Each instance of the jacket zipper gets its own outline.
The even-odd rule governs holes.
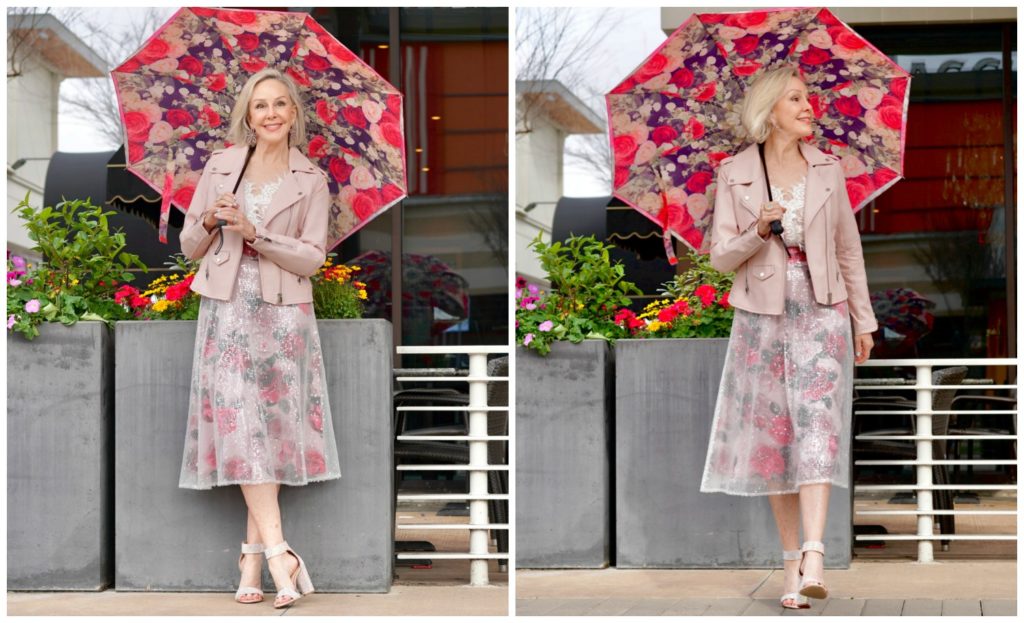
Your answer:
[[[829,241],[832,236],[828,222],[828,206],[826,203],[825,210],[826,238],[826,279],[828,291],[828,305],[832,306],[832,297],[831,282],[828,282],[827,278],[827,274],[830,270],[828,266],[831,256],[829,252]]]

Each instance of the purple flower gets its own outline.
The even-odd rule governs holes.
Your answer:
[[[517,300],[521,298],[522,298],[522,292],[523,292],[522,288],[517,288],[515,291],[515,297]]]
[[[24,270],[26,266],[25,260],[19,256],[14,255],[10,258],[12,263],[16,268],[20,270]]]
[[[7,325],[8,331],[12,328],[16,321],[16,317],[12,314],[8,317]]]
[[[531,283],[531,284],[528,285],[528,291],[533,295],[537,295],[539,291],[539,289],[537,285]]]
[[[532,341],[534,339],[534,335],[533,333],[529,333],[524,337],[523,341],[523,345],[529,345]]]
[[[24,308],[26,312],[31,313],[35,313],[39,311],[40,307],[40,303],[38,299],[31,299],[26,303]]]
[[[538,328],[540,331],[545,332],[550,331],[553,327],[553,320],[546,320],[539,325]]]

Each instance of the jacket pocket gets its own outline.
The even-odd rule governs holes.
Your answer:
[[[750,266],[749,273],[756,278],[763,281],[768,279],[775,274],[775,266],[772,264],[755,264]]]

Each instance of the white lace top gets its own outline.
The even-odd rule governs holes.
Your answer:
[[[257,193],[257,186],[247,180],[244,180],[244,205],[246,217],[255,225],[262,225],[264,214],[271,201],[273,196],[280,186],[283,180],[283,176],[275,180],[262,185]]]
[[[782,239],[786,246],[794,246],[804,248],[804,213],[806,182],[806,177],[802,179],[789,189],[785,190],[772,185],[772,194],[774,199],[786,209],[782,221],[784,231]]]

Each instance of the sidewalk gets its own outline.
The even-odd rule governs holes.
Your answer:
[[[848,570],[827,570],[826,579],[830,592],[828,600],[812,600],[812,609],[799,611],[785,610],[777,605],[782,587],[782,570],[620,570],[612,568],[599,570],[517,571],[516,613],[521,616],[542,615],[764,615],[784,614],[833,615],[1014,615],[1016,611],[1016,561],[963,561],[922,564],[914,562],[854,562]]]
[[[388,594],[341,594],[315,593],[302,599],[292,607],[276,610],[272,608],[273,592],[268,592],[263,604],[245,605],[233,602],[233,593],[153,593],[104,591],[71,593],[7,592],[7,615],[94,615],[114,616],[118,615],[293,616],[311,615],[320,616],[393,616],[452,615],[503,616],[508,613],[508,574],[498,573],[496,565],[492,564],[490,570],[490,587],[468,587],[468,561],[435,561],[433,570],[415,570],[400,566],[397,570],[399,577]]]

